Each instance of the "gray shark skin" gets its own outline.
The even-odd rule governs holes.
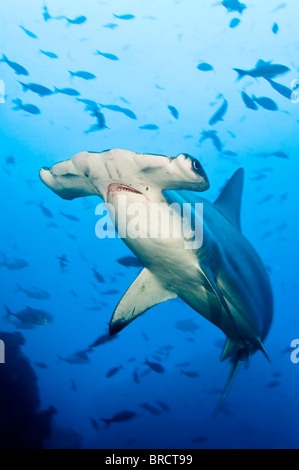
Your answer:
[[[72,199],[82,196],[97,195],[115,208],[115,223],[117,230],[121,215],[118,211],[119,196],[125,197],[128,204],[141,202],[149,213],[149,203],[155,202],[181,205],[187,203],[203,203],[203,245],[195,249],[186,249],[184,235],[179,239],[174,237],[172,231],[166,240],[159,231],[158,238],[132,238],[128,236],[122,240],[141,261],[144,268],[117,305],[110,322],[110,334],[115,334],[151,307],[178,296],[196,311],[223,331],[228,336],[221,359],[231,359],[232,369],[220,402],[222,402],[241,363],[259,349],[268,357],[263,345],[271,324],[273,312],[272,292],[267,273],[259,256],[240,231],[240,212],[244,173],[242,169],[237,170],[222,191],[216,202],[212,204],[192,191],[201,192],[209,188],[209,181],[198,160],[186,154],[181,154],[174,158],[157,155],[138,154],[124,150],[114,149],[100,153],[82,152],[68,160],[40,170],[40,178],[50,189],[63,198]],[[179,212],[169,211],[171,222],[176,226],[183,223]],[[158,216],[157,225],[165,219]],[[195,217],[201,216],[194,212]]]

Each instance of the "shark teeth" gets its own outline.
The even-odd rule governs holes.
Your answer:
[[[129,192],[137,194],[142,194],[141,192],[133,188],[122,184],[117,183],[113,183],[109,185],[108,190],[108,194],[111,192],[120,192],[122,191]]]

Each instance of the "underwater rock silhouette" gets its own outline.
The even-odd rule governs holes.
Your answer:
[[[20,347],[25,343],[24,337],[19,333],[10,333],[0,332],[0,339],[5,343],[5,364],[0,364],[0,449],[36,449],[43,448],[43,441],[51,435],[51,423],[53,415],[56,413],[56,409],[51,405],[47,410],[40,411],[40,405],[39,390],[37,384],[37,377],[29,361],[23,354]]]

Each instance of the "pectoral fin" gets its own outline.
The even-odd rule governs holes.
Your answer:
[[[120,331],[137,317],[152,307],[167,300],[177,297],[177,294],[163,287],[155,276],[145,267],[139,275],[128,289],[120,301],[115,310],[111,319],[109,327],[110,335],[115,334]]]

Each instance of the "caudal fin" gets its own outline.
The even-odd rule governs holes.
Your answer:
[[[237,373],[239,368],[243,361],[237,359],[233,361],[232,360],[232,365],[231,370],[227,379],[225,386],[223,390],[216,408],[213,414],[217,414],[220,410],[221,411],[222,406],[231,388],[234,379]]]
[[[4,305],[4,307],[6,311],[5,317],[3,317],[7,320],[8,320],[10,316],[14,315],[8,307]]]
[[[247,74],[244,70],[236,68],[234,68],[232,69],[238,73],[237,81],[238,79],[238,81]]]
[[[2,59],[1,57],[0,62],[7,62],[8,60],[6,56],[6,54],[5,56],[2,52]]]
[[[15,110],[19,110],[22,109],[22,100],[18,98],[15,99],[11,101],[16,105],[11,109]]]
[[[27,92],[28,88],[28,87],[25,83],[18,81],[22,86],[23,90],[23,92]]]

